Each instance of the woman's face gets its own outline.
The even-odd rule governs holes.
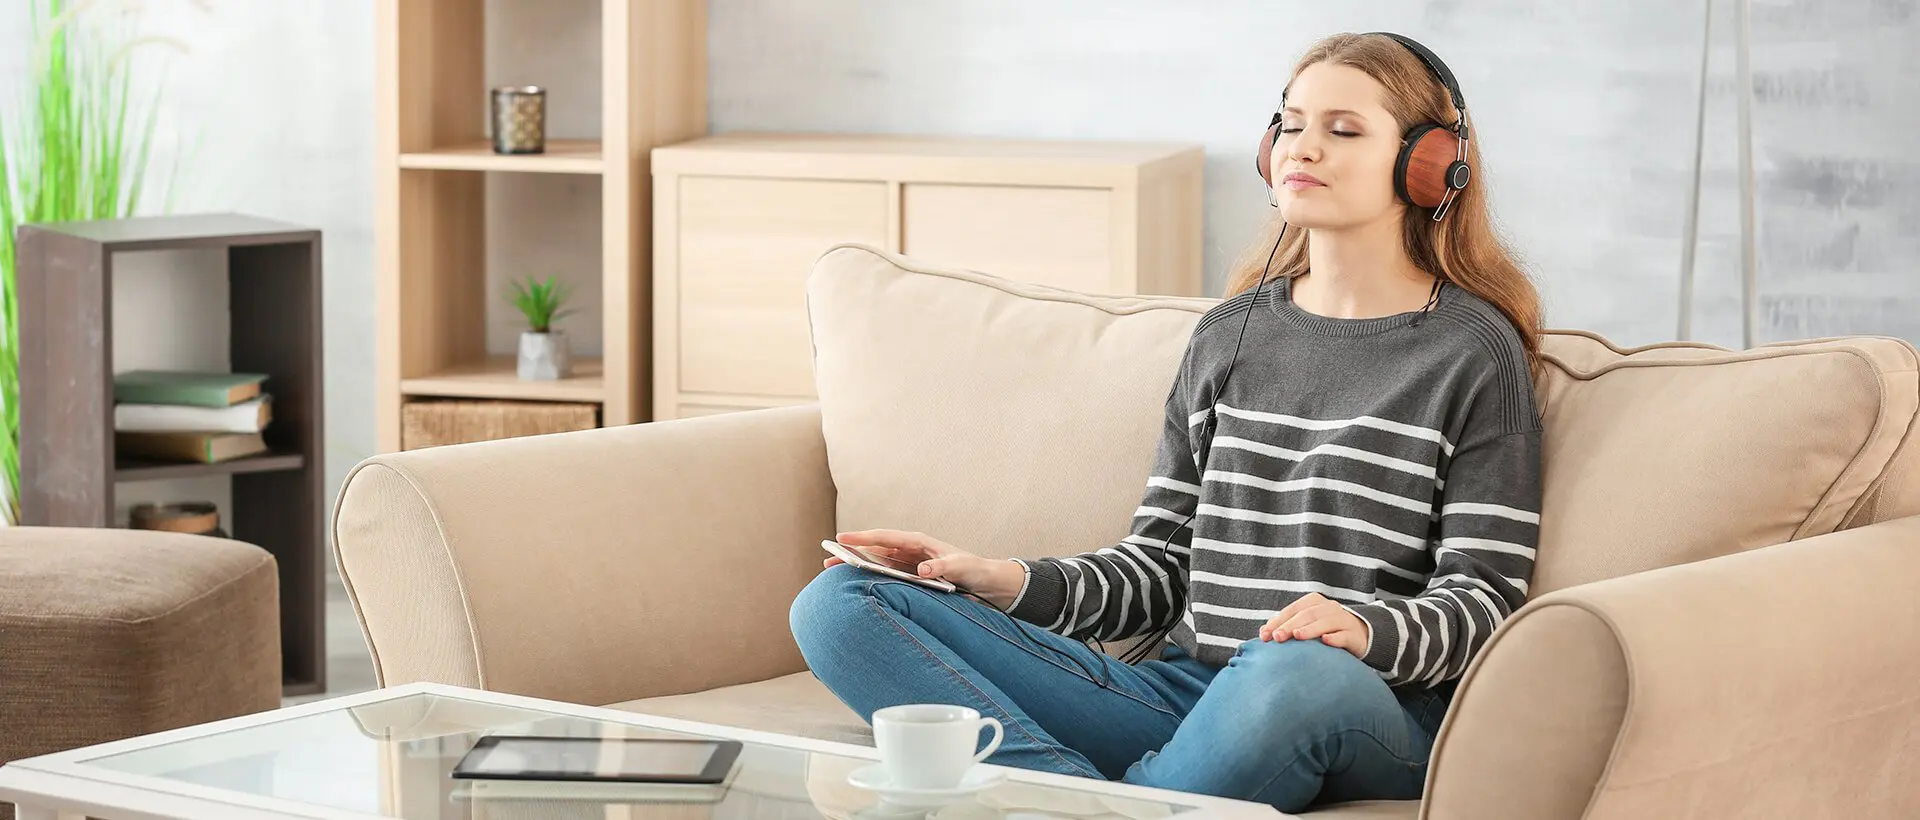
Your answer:
[[[1392,174],[1403,131],[1381,104],[1386,89],[1359,69],[1332,63],[1316,63],[1299,72],[1288,89],[1277,141],[1270,155],[1270,177],[1274,183],[1276,200],[1289,224],[1310,229],[1343,229],[1401,217],[1405,207],[1394,194]]]

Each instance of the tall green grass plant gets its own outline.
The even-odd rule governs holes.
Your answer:
[[[123,9],[98,8],[118,5],[100,0],[30,0],[32,41],[28,77],[22,88],[0,89],[0,511],[8,524],[19,523],[19,345],[15,234],[20,224],[132,217],[146,201],[166,193],[146,190],[159,96],[133,86],[132,51],[144,43],[166,39],[134,37]]]

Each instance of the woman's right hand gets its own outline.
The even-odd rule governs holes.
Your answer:
[[[838,533],[835,539],[842,544],[894,560],[917,565],[919,577],[944,579],[987,600],[1003,610],[1009,607],[1024,585],[1025,569],[1011,560],[983,558],[923,533],[888,529],[875,529]],[[824,567],[843,563],[838,557],[827,557]]]

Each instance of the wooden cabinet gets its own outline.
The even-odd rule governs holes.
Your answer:
[[[1193,144],[1037,141],[849,135],[728,134],[653,149],[654,251],[653,417],[659,420],[813,401],[810,349],[803,286],[815,260],[834,244],[859,241],[927,260],[1022,280],[1097,293],[1202,295],[1202,148]]]
[[[800,275],[824,249],[842,241],[884,242],[890,220],[886,183],[830,180],[758,179],[688,176],[677,181],[676,294],[676,392],[709,395],[756,395],[769,398],[801,398],[810,395],[809,332],[806,322]]]

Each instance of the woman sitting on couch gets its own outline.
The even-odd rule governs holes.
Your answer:
[[[1541,431],[1532,378],[1541,321],[1537,292],[1494,234],[1461,94],[1444,64],[1418,44],[1391,34],[1342,34],[1320,41],[1297,64],[1259,149],[1259,169],[1277,209],[1272,228],[1233,275],[1226,299],[1197,321],[1167,399],[1165,431],[1130,536],[1092,553],[1039,560],[989,560],[920,533],[884,530],[839,533],[840,542],[918,565],[919,574],[955,583],[951,594],[828,562],[792,606],[793,632],[813,673],[865,720],[886,706],[927,701],[971,706],[1006,727],[995,763],[1266,802],[1284,811],[1362,798],[1419,798],[1435,736],[1458,680],[1496,627],[1527,599],[1539,529]],[[1086,644],[1129,639],[1158,657],[1128,664]]]

